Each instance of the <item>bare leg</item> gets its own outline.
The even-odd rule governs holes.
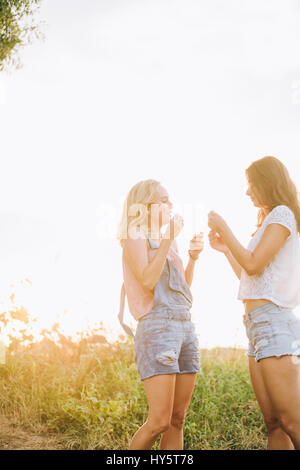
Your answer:
[[[249,357],[249,366],[250,376],[255,394],[258,402],[267,428],[268,436],[268,450],[293,450],[294,446],[290,438],[281,427],[276,411],[273,406],[265,385],[264,382],[261,369],[261,361],[257,363],[254,357]]]
[[[192,396],[196,381],[197,373],[190,373],[188,374],[177,374],[176,379],[174,402],[170,426],[168,430],[163,433],[160,445],[160,449],[165,450],[183,450],[183,431],[185,416],[187,410]]]
[[[149,408],[147,421],[139,429],[133,437],[128,450],[150,450],[160,434],[166,432],[170,425],[174,400],[176,378],[176,374],[171,374],[169,375],[157,375],[144,380],[143,382],[145,390]]]
[[[278,358],[274,357],[267,358],[260,361],[260,365],[263,379],[268,395],[276,412],[277,417],[280,423],[281,427],[289,436],[294,445],[295,449],[300,450],[300,365],[296,358],[292,356],[283,356]]]

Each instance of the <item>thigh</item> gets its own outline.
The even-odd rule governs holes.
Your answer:
[[[184,374],[177,374],[176,379],[174,399],[173,410],[173,414],[181,413],[185,413],[190,403],[195,386],[197,377],[197,373],[188,373]]]
[[[300,420],[300,365],[293,356],[283,356],[281,357],[272,357],[260,360],[260,366],[263,379],[268,395],[276,412],[280,415],[284,414],[291,415]]]
[[[256,362],[255,358],[248,356],[249,365],[249,369],[250,377],[255,394],[257,400],[265,421],[267,424],[271,422],[276,420],[276,411],[273,405],[264,382],[264,380],[261,369],[261,362]]]
[[[153,376],[144,380],[143,383],[148,403],[149,409],[148,416],[148,420],[154,419],[155,420],[159,420],[162,418],[167,419],[165,418],[171,419],[172,412],[174,403],[174,399],[176,382],[176,374],[169,374],[167,375],[159,375]]]

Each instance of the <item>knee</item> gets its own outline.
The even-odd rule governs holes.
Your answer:
[[[294,419],[296,418],[289,416],[291,415],[282,414],[279,418],[280,425],[281,427],[285,432],[287,434],[291,437],[292,437],[299,432],[300,426],[300,419]]]
[[[265,423],[267,430],[267,431],[269,434],[273,432],[281,427],[281,424],[279,420],[276,416],[269,416],[264,418]]]
[[[164,433],[169,429],[170,425],[170,420],[167,418],[161,417],[160,419],[152,420],[148,420],[148,426],[150,427],[151,433],[154,436],[158,436],[163,433]]]
[[[182,430],[184,426],[185,418],[185,411],[180,411],[173,412],[171,419],[171,425],[177,429]]]

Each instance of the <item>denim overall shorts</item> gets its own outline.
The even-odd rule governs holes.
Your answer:
[[[200,352],[194,324],[192,323],[190,310],[193,300],[191,292],[184,278],[167,257],[161,276],[154,288],[154,299],[152,309],[139,321],[134,339],[135,360],[141,381],[154,375],[196,373],[201,371],[200,364]],[[159,247],[148,237],[150,247],[155,249]]]

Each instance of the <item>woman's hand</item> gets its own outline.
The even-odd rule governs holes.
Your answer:
[[[208,215],[208,225],[210,229],[219,233],[219,234],[223,232],[222,231],[227,225],[224,219],[217,213],[213,211],[210,211]]]
[[[205,233],[201,232],[199,234],[195,234],[191,240],[190,239],[189,252],[189,259],[185,272],[185,278],[187,283],[190,288],[192,283],[194,273],[195,263],[198,258],[200,253],[203,251],[204,245],[204,234]]]
[[[178,214],[175,214],[171,219],[163,236],[164,239],[169,239],[173,240],[178,236],[182,229],[184,225],[183,217]]]
[[[225,254],[229,252],[229,249],[223,240],[221,236],[215,230],[211,230],[209,233],[209,242],[212,248],[216,250]]]
[[[191,240],[190,239],[189,252],[192,256],[192,257],[196,259],[203,250],[204,246],[204,233],[202,232],[198,233],[200,234],[195,234]]]

